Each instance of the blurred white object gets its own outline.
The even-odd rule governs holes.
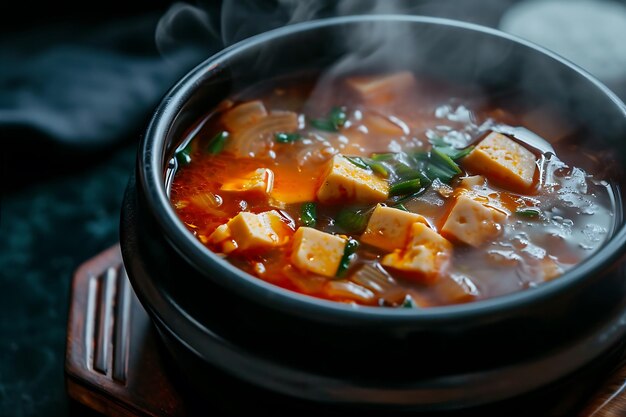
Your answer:
[[[551,50],[585,69],[607,84],[623,83],[626,79],[626,5],[606,0],[531,0],[521,2],[510,8],[501,19],[499,28],[504,31],[519,36]]]

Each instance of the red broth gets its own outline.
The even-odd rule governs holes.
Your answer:
[[[609,238],[614,227],[616,209],[613,188],[599,175],[601,162],[570,141],[558,141],[571,133],[570,125],[548,110],[514,113],[485,99],[476,91],[402,73],[378,76],[341,78],[321,87],[300,79],[283,79],[266,82],[224,101],[193,128],[176,155],[177,166],[170,191],[171,202],[180,218],[198,240],[239,268],[270,283],[311,296],[364,305],[415,308],[460,303],[489,298],[529,288],[558,277],[597,250]],[[525,164],[522,154],[533,161],[527,186],[503,175],[499,165],[476,158],[477,150],[500,152],[481,147],[491,134],[513,149],[502,163]],[[272,211],[275,243],[248,245],[243,229],[228,222],[241,212],[256,214]],[[329,241],[346,243],[340,250],[325,246],[330,253],[316,253],[293,261],[300,248],[296,230],[308,226],[332,236]],[[405,222],[402,238],[387,239],[385,228],[376,228],[371,216],[379,203],[380,217],[390,221],[405,213],[417,213],[422,220]],[[454,206],[464,199],[476,202],[482,228],[465,224],[465,211]],[[346,178],[329,177],[330,161],[336,155],[349,156]],[[338,182],[339,198],[329,198],[319,191],[324,184]],[[369,180],[388,188],[383,198]],[[552,146],[534,132],[548,132]],[[364,230],[370,230],[378,239],[364,239]],[[218,227],[228,231],[228,237],[221,236]],[[363,187],[359,173],[366,173]],[[317,267],[328,266],[322,273]]]

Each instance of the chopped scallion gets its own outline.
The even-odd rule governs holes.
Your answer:
[[[289,133],[279,132],[274,134],[274,137],[277,142],[282,143],[291,143],[297,141],[301,139],[301,135],[298,133]]]
[[[314,127],[320,130],[331,132],[336,132],[337,130],[333,123],[331,121],[324,119],[314,119],[310,122],[313,127]]]
[[[317,218],[316,213],[316,204],[312,202],[308,202],[301,205],[300,217],[301,221],[304,226],[311,227],[315,227]]]
[[[223,150],[226,141],[229,135],[227,131],[220,131],[212,138],[207,147],[207,150],[209,153],[214,155],[219,153]]]
[[[421,187],[421,182],[418,178],[400,182],[395,184],[390,187],[389,192],[389,196],[402,195],[409,194],[417,192]]]
[[[367,170],[371,169],[370,168],[366,162],[361,158],[359,157],[345,156],[346,159],[353,164],[358,167]]]
[[[179,166],[183,166],[187,165],[191,162],[192,144],[190,141],[183,149],[177,152],[175,156]]]
[[[348,269],[353,258],[355,253],[359,246],[359,242],[356,240],[351,238],[347,240],[344,250],[344,253],[341,260],[337,271],[336,276],[341,277],[345,274]]]
[[[373,159],[375,161],[389,161],[395,159],[395,154],[393,153],[379,153],[377,154],[372,154],[371,159]]]
[[[353,210],[347,209],[342,209],[337,215],[336,220],[336,224],[347,233],[360,233],[364,231],[367,225],[368,219],[366,215]]]
[[[444,165],[456,174],[460,174],[462,172],[458,165],[452,159],[452,158],[440,150],[439,148],[433,147],[431,151],[431,163],[436,163],[440,165]]]
[[[409,210],[403,205],[405,204],[399,203],[392,207],[395,208],[400,209],[400,210],[408,212]]]
[[[450,146],[436,146],[435,148],[444,154],[445,154],[455,161],[460,159],[468,155],[474,148],[474,146],[471,146],[461,149],[454,148]]]
[[[320,130],[331,132],[338,132],[341,127],[343,127],[347,120],[347,115],[344,109],[340,107],[333,107],[326,118],[320,119],[312,119],[310,123],[314,127]]]
[[[344,125],[347,120],[347,115],[344,109],[340,107],[334,107],[329,114],[329,119],[333,124],[336,128],[337,130]]]
[[[365,162],[369,167],[373,171],[384,178],[388,178],[389,177],[389,173],[386,167],[381,163],[377,161],[371,160],[366,160]]]
[[[527,218],[536,218],[541,216],[542,212],[539,208],[535,207],[525,207],[527,208],[518,209],[515,211],[516,215]]]
[[[415,302],[411,296],[410,295],[406,295],[404,300],[401,305],[402,308],[417,308],[417,306]]]

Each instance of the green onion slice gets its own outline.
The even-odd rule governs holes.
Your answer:
[[[409,180],[400,182],[395,184],[390,187],[389,192],[390,196],[410,194],[414,193],[420,190],[421,186],[421,182],[419,178]]]
[[[191,140],[184,148],[176,153],[175,156],[179,166],[183,166],[188,165],[191,161],[191,154],[193,149]]]
[[[347,209],[342,209],[337,215],[335,224],[348,233],[353,233],[358,234],[363,232],[367,226],[368,218],[365,214],[357,212],[358,211]]]
[[[282,143],[292,143],[297,141],[301,139],[301,135],[298,133],[289,133],[279,132],[274,134],[274,137],[277,142]]]
[[[537,218],[542,216],[542,212],[539,208],[535,207],[525,207],[527,208],[518,209],[515,211],[516,215],[527,218]]]
[[[207,147],[207,151],[211,154],[215,155],[220,153],[223,149],[226,141],[230,134],[226,131],[220,131],[212,138]]]
[[[311,125],[320,130],[331,132],[338,132],[340,128],[344,126],[347,120],[347,114],[343,107],[333,107],[326,118],[318,119],[314,119],[310,121]]]
[[[346,159],[354,165],[362,169],[369,170],[370,168],[366,162],[361,158],[360,157],[344,156]]]
[[[302,204],[300,212],[300,217],[302,224],[308,227],[315,227],[317,218],[316,211],[316,205],[313,201]]]
[[[354,257],[354,255],[359,246],[359,242],[353,238],[349,238],[346,243],[344,250],[344,253],[340,262],[336,275],[338,277],[344,276],[349,267],[351,262]]]
[[[407,308],[411,309],[413,308],[417,308],[417,306],[415,302],[411,296],[410,295],[406,295],[404,300],[401,305],[402,308]]]

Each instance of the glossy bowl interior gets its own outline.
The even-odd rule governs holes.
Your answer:
[[[559,379],[606,351],[624,334],[624,326],[619,320],[626,294],[621,261],[626,243],[626,232],[622,223],[620,197],[615,234],[595,254],[559,278],[532,289],[473,303],[415,310],[351,306],[302,295],[275,286],[243,272],[207,249],[185,228],[170,205],[167,192],[168,168],[174,152],[195,122],[230,94],[267,78],[312,71],[365,72],[407,70],[481,88],[486,96],[515,92],[524,103],[555,107],[592,139],[595,149],[612,149],[618,164],[625,161],[626,115],[624,103],[585,71],[546,50],[495,30],[447,20],[414,16],[356,16],[321,20],[285,27],[250,38],[213,56],[195,68],[170,90],[157,110],[139,147],[136,175],[127,189],[121,227],[123,255],[134,289],[166,339],[199,360],[226,369],[244,379],[290,395],[322,401],[455,407],[500,399],[531,390]],[[339,358],[328,358],[310,353],[326,351],[331,345]],[[362,366],[374,353],[385,359],[381,364]],[[366,44],[358,56],[351,54],[357,38]],[[549,371],[545,366],[554,356],[560,358]],[[459,393],[472,382],[477,388]],[[410,363],[417,356],[428,360]],[[454,354],[463,345],[463,355]],[[412,372],[400,372],[398,365]],[[504,377],[508,383],[497,387]]]

